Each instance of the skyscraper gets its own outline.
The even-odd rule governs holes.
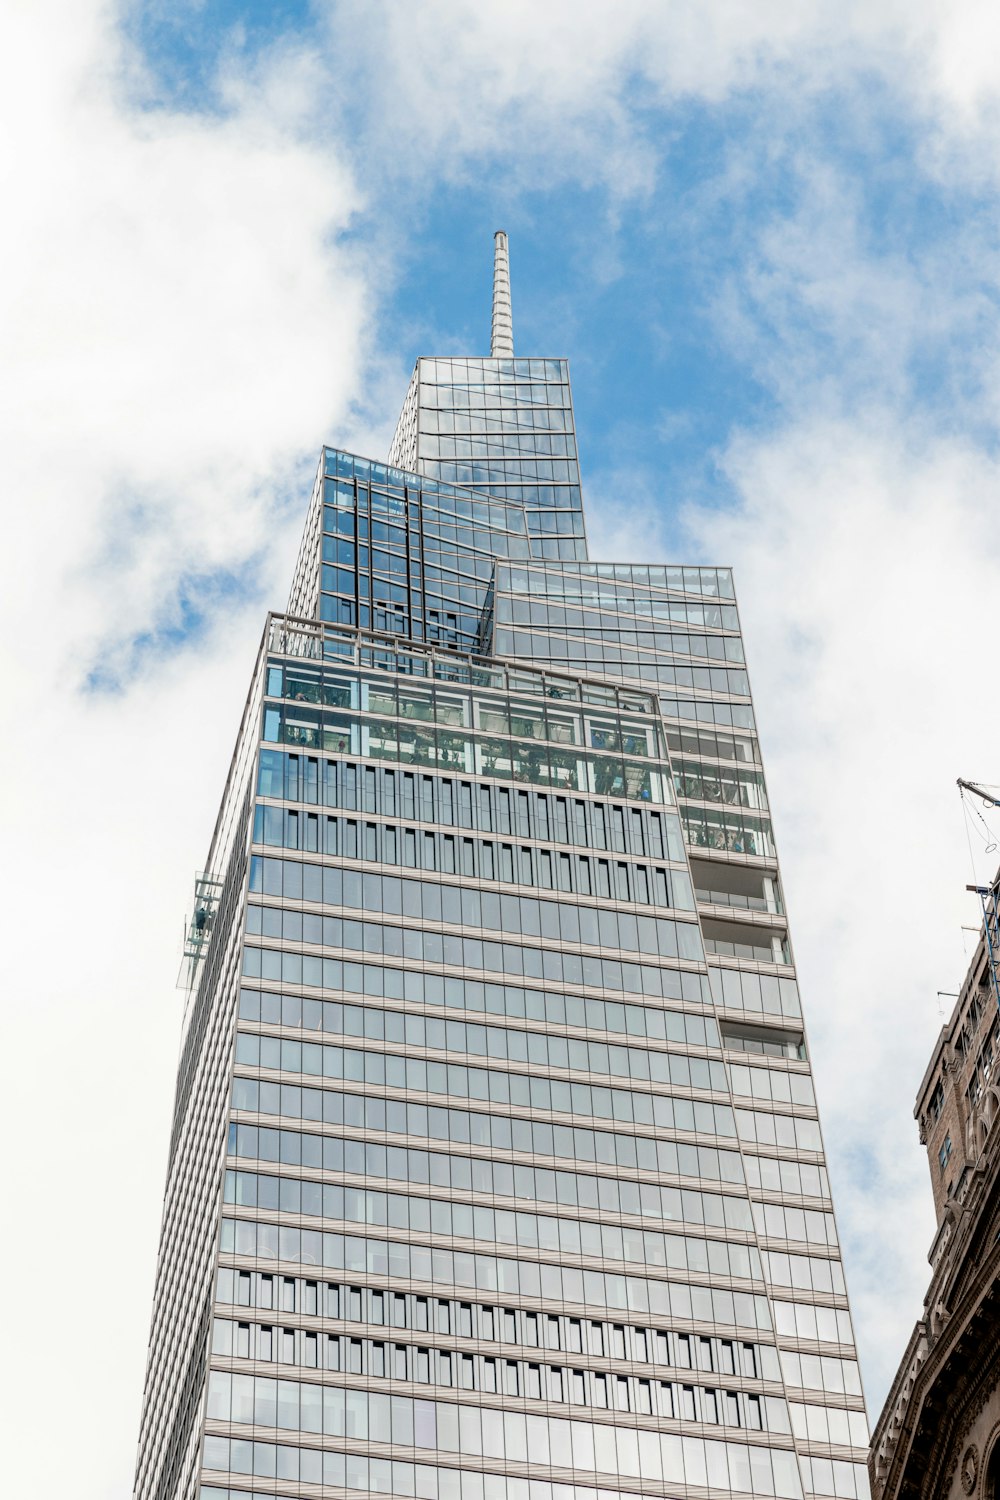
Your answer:
[[[496,236],[491,357],[418,360],[387,464],[323,449],[286,615],[269,615],[186,944],[188,987],[135,1488],[137,1500],[237,1500],[377,1493],[437,1500],[611,1500],[618,1497],[865,1496],[868,1433],[730,571],[588,561],[567,362],[514,356],[506,237]]]

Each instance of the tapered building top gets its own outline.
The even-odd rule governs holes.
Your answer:
[[[495,236],[495,248],[491,348],[491,357],[514,357],[512,319],[508,241],[505,231],[496,231]]]
[[[460,487],[467,491],[524,505],[532,558],[542,560],[586,561],[587,551],[568,364],[565,359],[531,356],[514,359],[508,242],[505,231],[496,231],[490,355],[486,356],[418,357],[388,455],[391,466]]]

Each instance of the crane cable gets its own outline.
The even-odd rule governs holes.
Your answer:
[[[993,833],[979,809],[973,804],[965,788],[961,787],[960,792],[963,808],[966,835],[972,871],[973,884],[977,884],[977,879],[970,835],[970,814],[977,818],[982,828],[981,836],[984,843],[984,853],[989,854],[995,852],[998,846]]]

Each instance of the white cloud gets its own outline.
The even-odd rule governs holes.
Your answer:
[[[380,172],[461,174],[487,159],[538,188],[568,173],[585,184],[605,184],[617,198],[652,190],[661,143],[651,142],[650,111],[693,100],[717,105],[738,92],[753,97],[770,130],[792,130],[805,102],[835,89],[852,92],[862,112],[873,88],[885,88],[922,122],[925,164],[945,176],[993,177],[993,153],[982,152],[996,125],[1000,88],[992,62],[1000,36],[1000,15],[986,0],[882,0],[876,4],[814,0],[793,6],[774,0],[747,5],[741,0],[673,0],[666,6],[643,0],[532,3],[528,0],[427,0],[419,6],[399,7],[382,0],[328,5],[334,51],[362,67],[371,114],[369,148]]]
[[[364,201],[347,168],[303,131],[303,117],[322,97],[308,58],[281,55],[254,87],[231,88],[230,110],[214,120],[136,104],[142,81],[122,56],[107,9],[49,3],[23,9],[19,34],[4,49],[3,105],[18,145],[4,165],[4,279],[0,294],[7,352],[18,378],[7,387],[7,414],[16,440],[4,449],[8,493],[28,495],[44,482],[45,503],[12,507],[13,545],[26,563],[12,582],[11,609],[35,603],[39,579],[27,561],[45,541],[46,566],[77,585],[78,633],[128,632],[152,623],[181,575],[238,566],[260,549],[280,511],[283,490],[332,421],[341,422],[355,391],[368,307],[367,280],[337,240]],[[94,589],[94,545],[115,548],[115,590]],[[295,89],[297,113],[281,101]]]
[[[955,777],[996,763],[997,717],[984,686],[1000,546],[992,535],[1000,466],[964,443],[933,440],[891,417],[845,422],[817,414],[766,438],[738,440],[723,461],[742,502],[738,515],[690,515],[691,528],[705,556],[729,556],[734,563],[827,1139],[873,1417],[922,1304],[933,1219],[926,1163],[912,1117],[914,1098],[939,1028],[936,990],[957,990],[968,965],[959,924],[978,920],[964,886],[971,877]]]
[[[734,431],[713,456],[718,487],[733,497],[732,509],[687,506],[681,553],[734,564],[846,1257],[863,1369],[874,1419],[922,1305],[933,1222],[928,1168],[911,1115],[940,1022],[936,992],[957,990],[969,960],[961,924],[979,922],[975,902],[963,892],[971,870],[955,777],[996,778],[997,717],[983,683],[1000,548],[992,522],[1000,480],[995,448],[996,257],[990,230],[962,222],[929,242],[875,244],[863,233],[863,199],[827,161],[809,163],[804,144],[789,207],[780,217],[747,223],[745,254],[718,298],[714,321],[721,342],[773,396],[771,429]],[[650,519],[651,502],[627,475],[600,502],[590,535],[623,556],[622,540],[646,535],[645,555],[672,542]],[[977,843],[978,878],[994,873]]]
[[[529,182],[609,185],[617,199],[652,192],[661,151],[652,117],[663,103],[757,89],[767,129],[812,91],[880,78],[920,126],[927,169],[974,180],[996,171],[983,147],[996,118],[995,9],[976,5],[616,4],[430,3],[342,7],[325,44],[283,44],[253,65],[226,58],[217,117],[197,117],[152,101],[141,66],[119,46],[116,7],[91,0],[14,0],[0,47],[0,105],[6,120],[0,296],[7,431],[0,453],[7,572],[3,592],[6,875],[5,1142],[16,1143],[7,1177],[13,1231],[4,1240],[10,1425],[21,1437],[6,1455],[9,1489],[62,1495],[63,1471],[38,1479],[50,1408],[58,1410],[80,1500],[126,1493],[134,1448],[180,1006],[171,992],[180,916],[218,801],[263,607],[283,600],[312,456],[325,435],[377,449],[406,374],[394,353],[373,351],[372,310],[390,269],[383,256],[359,261],[342,236],[368,206],[361,182],[404,186],[403,219],[426,182],[501,167]],[[736,563],[794,925],[870,1385],[882,1385],[920,1304],[929,1197],[908,1111],[937,1022],[932,993],[959,978],[964,856],[951,782],[960,771],[992,773],[996,740],[978,656],[991,619],[993,459],[912,419],[905,366],[930,317],[947,331],[976,325],[962,288],[979,246],[953,236],[936,264],[879,261],[855,231],[850,192],[804,157],[808,208],[761,239],[731,294],[743,353],[793,413],[770,436],[735,440],[718,457],[743,511],[691,519],[704,551]],[[81,697],[78,683],[95,658],[127,665],[133,637],[177,620],[179,588],[244,569],[251,583],[237,602],[211,603],[200,649],[141,670],[121,697]],[[634,494],[592,516],[594,545],[648,556],[655,539]],[[882,393],[864,416],[801,344],[808,323],[832,329],[835,354]],[[337,143],[349,114],[366,96],[372,105],[363,139]],[[762,332],[769,314],[781,328],[783,369]]]
[[[12,1434],[4,1462],[5,1489],[38,1495],[117,1496],[130,1492],[181,1011],[173,985],[181,920],[213,822],[265,607],[283,602],[312,469],[322,438],[365,418],[352,410],[368,348],[374,277],[341,243],[365,199],[345,164],[307,125],[323,108],[310,58],[285,52],[240,86],[230,80],[226,113],[210,120],[142,104],[146,80],[118,43],[113,6],[36,0],[6,8],[0,45],[0,99],[6,142],[2,164],[3,441],[0,450],[5,575],[0,608],[4,658],[4,1058],[5,1233],[0,1277],[6,1290],[4,1407]],[[81,679],[95,663],[127,665],[134,636],[178,621],[178,589],[196,592],[207,577],[207,626],[198,650],[148,666],[121,696],[82,696]],[[249,569],[249,589],[220,606],[217,573]],[[60,1417],[58,1457],[47,1435],[53,1411]]]
[[[940,1024],[937,990],[957,991],[970,958],[961,925],[978,923],[978,908],[963,888],[972,877],[956,776],[996,778],[997,713],[988,692],[989,650],[1000,549],[992,523],[1000,484],[1000,463],[965,439],[929,435],[923,422],[888,407],[846,417],[822,385],[802,390],[794,411],[773,433],[737,435],[715,458],[735,501],[725,510],[687,506],[671,537],[643,476],[603,477],[604,493],[590,495],[589,530],[593,557],[678,559],[677,529],[682,559],[732,564],[735,575],[862,1363],[873,1421],[923,1303],[934,1218],[928,1168],[911,1113]],[[974,840],[977,878],[993,875],[996,858]]]

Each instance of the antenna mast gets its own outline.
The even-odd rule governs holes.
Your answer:
[[[496,231],[495,244],[491,344],[491,358],[512,358],[514,354],[508,243],[505,231]]]

